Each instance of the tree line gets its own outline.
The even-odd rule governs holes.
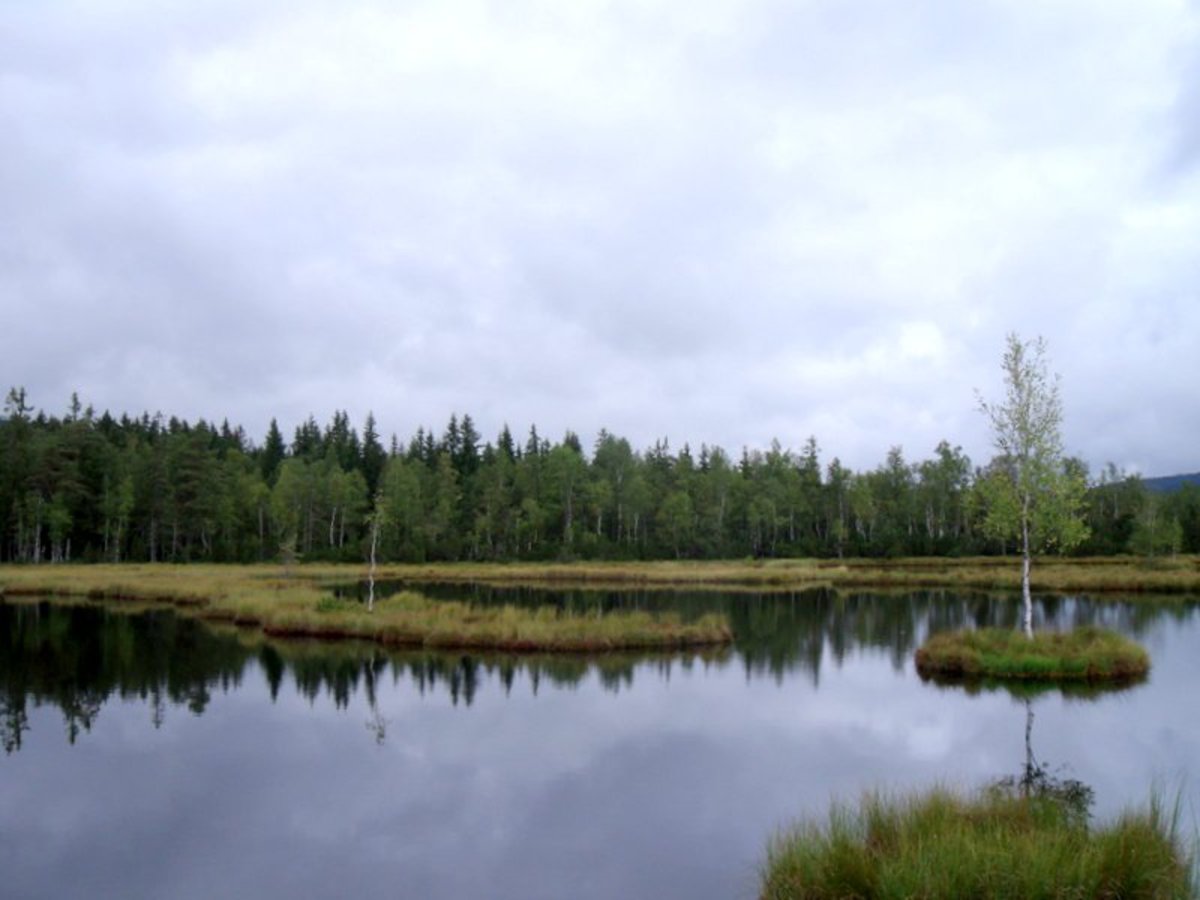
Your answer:
[[[440,434],[422,427],[405,443],[393,437],[385,447],[369,414],[360,432],[341,411],[322,427],[310,416],[287,441],[274,420],[260,444],[238,427],[172,417],[98,414],[74,397],[60,417],[30,407],[24,388],[9,391],[0,420],[0,562],[106,561],[247,562],[279,558],[355,561],[364,560],[371,524],[376,521],[380,559],[398,561],[818,557],[1000,554],[1015,548],[987,530],[988,480],[1005,469],[1001,458],[976,466],[959,448],[943,440],[926,459],[910,460],[895,446],[875,469],[852,472],[835,457],[824,463],[815,437],[796,452],[775,442],[765,450],[743,449],[736,459],[720,447],[672,448],[666,439],[640,451],[623,438],[603,430],[589,449],[571,432],[552,442],[532,427],[521,441],[505,426],[494,440],[485,440],[469,415],[453,415]],[[1062,465],[1087,481],[1085,508],[1089,536],[1073,552],[1091,554],[1200,552],[1200,486],[1159,496],[1110,463],[1093,478],[1080,460],[1067,458]]]

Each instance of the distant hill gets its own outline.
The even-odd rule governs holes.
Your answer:
[[[1143,478],[1143,484],[1147,489],[1161,493],[1170,493],[1178,490],[1186,484],[1195,484],[1200,485],[1200,472],[1189,474],[1182,474],[1152,478]]]

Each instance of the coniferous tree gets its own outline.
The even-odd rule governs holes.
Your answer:
[[[260,454],[260,469],[263,480],[270,486],[274,485],[278,477],[280,467],[286,455],[286,449],[282,435],[277,424],[276,419],[272,418],[263,448]]]
[[[380,443],[373,414],[369,412],[364,427],[362,442],[362,470],[367,488],[368,496],[374,497],[378,490],[379,483],[385,463],[388,454]]]
[[[712,557],[811,555],[958,554],[1013,551],[1016,539],[994,527],[1007,514],[1001,489],[1013,470],[1004,456],[975,472],[960,449],[943,440],[928,459],[911,462],[895,447],[879,467],[855,474],[834,460],[823,473],[815,437],[796,452],[776,441],[764,451],[744,449],[737,467],[721,448],[702,445],[697,456],[686,443],[676,454],[664,438],[638,453],[623,439],[601,429],[589,460],[574,432],[552,444],[533,428],[519,449],[506,425],[494,444],[481,446],[470,415],[453,416],[442,442],[424,427],[390,455],[380,446],[373,415],[368,417],[361,442],[344,412],[336,411],[323,431],[311,416],[296,430],[290,456],[274,419],[262,449],[255,449],[238,426],[160,416],[98,415],[76,395],[61,418],[31,409],[23,391],[12,389],[0,422],[0,559],[33,562],[80,560],[221,561],[271,558],[286,543],[310,559],[360,559],[366,549],[368,500],[381,490],[389,512],[377,546],[382,559],[497,559]],[[1172,545],[1200,550],[1200,487],[1167,495],[1147,519],[1148,494],[1139,480],[1109,466],[1088,490],[1091,539],[1084,552],[1109,553]],[[1062,477],[1079,486],[1087,479],[1082,462],[1061,458]],[[1150,539],[1158,522],[1178,524],[1178,540]]]

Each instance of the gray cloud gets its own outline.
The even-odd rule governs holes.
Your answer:
[[[1162,165],[1193,145],[1197,10],[1168,3],[1098,9],[1080,3],[1029,5],[704,3],[339,4],[280,3],[24,5],[0,43],[0,230],[1,376],[55,409],[76,389],[101,407],[233,419],[260,435],[273,414],[286,426],[345,407],[360,421],[373,408],[385,432],[443,425],[451,411],[470,411],[489,436],[504,422],[556,436],[570,426],[588,437],[604,426],[643,445],[658,437],[737,448],[817,436],[827,457],[873,467],[893,443],[919,458],[945,436],[982,461],[990,452],[971,389],[995,390],[1004,333],[1045,334],[1067,398],[1069,449],[1098,465],[1109,459],[1154,473],[1197,469],[1188,391],[1200,372],[1188,335],[1200,333],[1195,287],[1200,188],[1188,168]]]

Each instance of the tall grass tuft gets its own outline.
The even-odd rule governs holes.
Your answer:
[[[868,793],[857,808],[835,805],[826,824],[803,823],[772,839],[760,882],[763,900],[816,900],[820,898],[1012,898],[1117,898],[1169,900],[1195,897],[1194,848],[1185,847],[1178,832],[1178,816],[1170,814],[1156,796],[1145,810],[1126,812],[1109,825],[1095,829],[1053,798],[991,788],[969,797],[942,788],[901,798]]]

